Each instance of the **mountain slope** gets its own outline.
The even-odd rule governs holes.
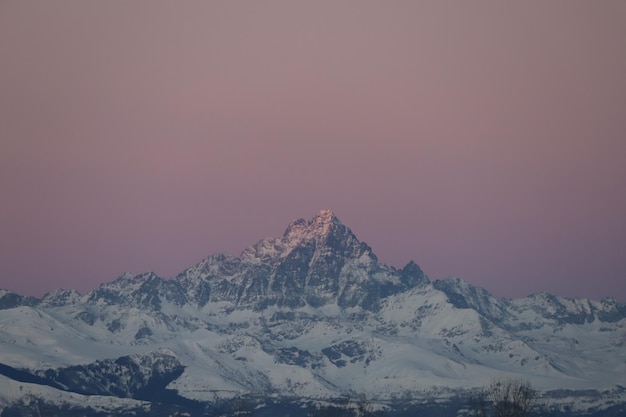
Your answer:
[[[368,245],[362,242],[330,211],[322,211],[311,220],[294,220],[281,237],[265,239],[245,249],[240,257],[212,255],[168,280],[151,273],[126,274],[82,296],[74,291],[55,291],[38,300],[3,291],[0,300],[0,364],[36,375],[67,375],[69,368],[80,383],[57,382],[75,393],[124,397],[129,388],[146,385],[146,372],[115,371],[115,364],[130,364],[127,358],[144,358],[165,351],[172,359],[167,388],[190,400],[214,403],[217,399],[248,395],[325,399],[356,394],[387,401],[398,396],[435,395],[483,386],[496,376],[513,376],[529,379],[538,389],[607,390],[626,384],[626,306],[613,300],[595,301],[540,294],[520,299],[500,299],[457,278],[431,282],[413,261],[400,270],[380,263]],[[0,404],[14,402],[16,397],[0,392]],[[106,369],[106,381],[98,380],[94,369]]]

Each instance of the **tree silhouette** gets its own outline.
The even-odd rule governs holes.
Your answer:
[[[496,379],[491,382],[488,387],[481,389],[475,397],[471,401],[471,408],[475,416],[482,417],[526,417],[530,415],[536,404],[537,394],[528,381],[510,378]]]

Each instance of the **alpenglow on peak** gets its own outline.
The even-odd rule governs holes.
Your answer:
[[[352,232],[339,219],[332,210],[322,210],[312,219],[308,221],[302,218],[296,220],[290,223],[284,234],[284,238],[288,240],[300,240],[310,238],[317,240],[321,238],[326,238],[332,234],[349,235],[353,236]]]
[[[316,216],[314,218],[315,220],[324,222],[325,223],[330,222],[334,220],[339,221],[339,220],[335,214],[332,210],[326,209],[328,210],[320,210]]]

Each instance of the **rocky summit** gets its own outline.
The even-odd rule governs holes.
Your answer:
[[[414,261],[399,269],[381,263],[367,244],[362,241],[330,211],[320,211],[313,219],[293,221],[281,237],[265,239],[245,249],[239,257],[224,254],[212,255],[169,280],[152,273],[124,275],[83,295],[71,290],[54,291],[39,299],[0,289],[0,415],[28,415],[35,410],[47,409],[47,415],[229,415],[233,413],[301,415],[328,407],[354,408],[355,398],[367,402],[379,413],[397,415],[409,407],[437,404],[462,414],[472,391],[502,377],[528,380],[549,402],[551,413],[617,415],[626,409],[626,305],[613,300],[568,299],[544,293],[517,299],[501,299],[456,277],[432,282]]]

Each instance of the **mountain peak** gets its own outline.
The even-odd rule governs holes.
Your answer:
[[[332,210],[322,210],[313,218],[312,222],[314,226],[316,232],[320,233],[323,235],[327,235],[333,226],[342,228],[346,228],[343,224],[335,214]]]
[[[300,241],[304,239],[311,238],[318,240],[327,237],[332,234],[338,232],[341,234],[351,233],[335,214],[332,210],[321,210],[317,215],[310,220],[306,220],[301,218],[296,220],[289,224],[284,234],[284,238],[290,241]]]
[[[315,221],[325,223],[340,222],[338,218],[332,210],[320,210],[316,215],[314,218]]]

